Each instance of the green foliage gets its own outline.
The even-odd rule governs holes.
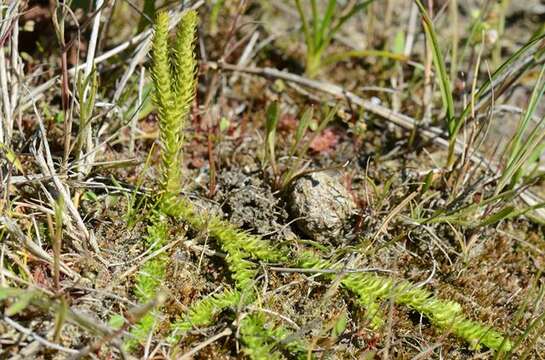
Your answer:
[[[140,303],[145,303],[156,297],[159,288],[164,280],[166,269],[168,262],[168,257],[165,253],[161,253],[144,263],[138,274],[136,281],[136,295]],[[146,243],[151,251],[157,250],[166,244],[169,239],[169,225],[165,216],[158,212],[152,214],[151,222],[147,229],[148,235],[146,239]],[[130,332],[134,336],[129,339],[125,345],[130,349],[140,343],[144,343],[147,337],[152,330],[156,320],[157,310],[154,310],[143,316]]]
[[[496,195],[506,188],[513,189],[519,184],[522,177],[527,175],[545,149],[545,128],[545,117],[542,117],[533,127],[529,134],[527,134],[531,122],[535,114],[538,104],[542,102],[542,99],[545,92],[545,66],[543,66],[535,85],[528,105],[518,126],[516,131],[511,140],[506,152],[506,163],[497,185],[496,190]]]
[[[282,359],[282,354],[274,350],[275,343],[270,341],[270,331],[266,328],[271,325],[266,321],[266,317],[260,313],[246,315],[240,322],[240,331],[242,339],[245,345],[243,351],[250,359],[257,360],[278,359]]]
[[[199,214],[187,199],[180,198],[176,203],[165,209],[166,213],[174,217],[180,218],[187,222],[194,228],[201,231],[205,231],[211,236],[217,240],[220,246],[235,250],[243,251],[247,257],[258,260],[273,262],[278,262],[286,259],[285,254],[260,237],[239,229],[228,222],[214,216],[206,214]]]
[[[322,16],[318,12],[318,7],[317,0],[310,0],[312,18],[307,21],[306,12],[300,0],[295,0],[296,7],[301,21],[307,49],[306,54],[306,74],[310,77],[315,77],[322,66],[322,59],[324,52],[330,44],[334,36],[342,27],[347,21],[360,11],[364,10],[373,0],[362,1],[355,4],[346,12],[341,16],[335,16],[342,12],[337,7],[337,0],[328,0],[326,8]]]
[[[237,288],[246,294],[253,293],[253,283],[257,273],[257,265],[249,259],[273,262],[278,261],[284,258],[282,253],[276,249],[263,239],[236,228],[231,224],[214,216],[209,217],[202,214],[198,214],[190,203],[183,199],[179,199],[176,203],[165,210],[172,216],[182,219],[198,230],[205,231],[217,240],[219,246],[228,254],[226,261],[231,272]]]
[[[188,200],[178,196],[181,184],[182,148],[184,141],[184,123],[188,116],[195,93],[195,81],[196,62],[193,50],[197,23],[197,12],[187,11],[177,30],[173,51],[169,51],[168,30],[168,16],[163,12],[158,14],[154,37],[152,74],[155,88],[154,101],[158,110],[160,128],[162,189],[164,194],[160,201],[160,211],[153,215],[148,231],[147,244],[157,250],[168,242],[169,228],[166,216],[185,221],[194,229],[208,233],[227,254],[226,260],[235,287],[200,300],[191,306],[186,314],[171,325],[170,341],[175,342],[192,328],[210,325],[221,311],[228,308],[247,304],[256,298],[255,281],[258,274],[257,261],[280,262],[288,260],[286,255],[258,236],[252,235],[219,218],[197,212]],[[396,304],[405,305],[425,315],[436,326],[466,340],[474,347],[484,345],[492,349],[509,350],[512,346],[509,340],[491,328],[466,319],[458,302],[437,300],[430,292],[405,281],[399,281],[369,273],[353,273],[344,275],[341,281],[342,286],[357,296],[358,302],[366,308],[371,327],[378,328],[383,325],[380,302],[392,299]],[[289,333],[284,327],[276,326],[263,313],[248,313],[240,319],[240,332],[245,354],[252,359],[271,359],[283,357],[280,349],[296,354],[305,354],[305,347],[296,341],[288,341]],[[301,2],[296,0],[307,44],[307,73],[312,76],[318,71],[323,53],[340,27],[358,11],[366,7],[371,1],[359,2],[343,16],[335,19],[336,1],[329,0],[323,17],[318,16],[317,1],[311,0],[312,20],[307,24]],[[439,71],[441,90],[447,111],[449,136],[454,140],[465,116],[455,117],[449,80],[431,21],[421,5],[426,31],[432,45],[435,64]],[[154,297],[164,278],[168,256],[160,254],[143,265],[137,279],[136,293],[141,302]],[[279,119],[279,108],[273,104],[267,112],[267,151],[274,173],[278,174],[275,158],[276,127]],[[290,150],[290,157],[301,159],[308,146],[299,146],[313,116],[312,110],[307,110],[303,115]],[[143,317],[133,331],[135,342],[142,341],[153,329],[159,310],[154,310]],[[300,266],[308,268],[331,268],[331,263],[307,252],[298,261]],[[292,166],[280,178],[284,186],[297,175]],[[334,336],[340,335],[346,326],[347,317],[345,315],[334,327]],[[491,223],[511,214],[512,208],[498,211],[497,216],[484,220]],[[320,130],[332,119],[336,111],[330,110],[320,126]],[[335,275],[329,274],[326,278],[333,279]]]
[[[307,354],[307,347],[302,343],[294,339],[286,328],[282,326],[276,326],[261,312],[249,314],[243,317],[240,322],[240,331],[243,342],[245,346],[243,352],[250,358],[254,360],[284,359],[283,353],[289,353],[288,359],[308,359]]]
[[[442,209],[438,210],[430,217],[422,219],[414,219],[421,224],[442,223],[447,223],[469,227],[486,226],[493,225],[503,220],[523,215],[531,211],[545,207],[545,204],[539,204],[529,207],[521,209],[517,209],[511,205],[501,205],[514,200],[519,194],[518,189],[504,191],[496,195],[488,197],[477,203],[473,203],[447,211]],[[487,209],[490,214],[484,217],[475,215],[482,210]]]
[[[457,136],[470,116],[474,117],[478,111],[486,110],[486,105],[492,105],[494,98],[498,98],[509,86],[501,86],[507,83],[512,83],[539,62],[543,54],[542,34],[532,38],[523,46],[498,67],[471,95],[471,101],[460,114],[456,114],[452,92],[452,83],[446,67],[436,31],[430,18],[420,0],[416,0],[422,16],[424,28],[432,51],[434,63],[438,77],[442,100],[447,113],[447,127],[449,139],[449,145],[447,167],[451,168],[454,164],[456,159],[455,154]],[[510,172],[516,172],[522,165],[512,160],[518,150],[516,146],[511,151],[508,163]],[[527,117],[532,116],[535,110],[535,103],[531,102],[519,129],[524,129],[527,124]],[[537,147],[539,142],[537,137],[532,139],[531,146],[524,147],[533,149],[525,160],[530,159],[538,151]],[[533,96],[534,101],[542,96],[543,82],[539,81]],[[497,190],[496,194],[505,189],[505,182]],[[505,174],[505,179],[512,179],[514,174]],[[513,145],[519,140],[521,134],[517,132],[517,140],[513,141]],[[472,32],[477,32],[474,28]]]
[[[276,130],[279,122],[280,116],[279,107],[278,103],[274,101],[267,107],[266,114],[266,126],[265,149],[266,159],[271,165],[274,174],[276,175],[278,171],[276,164],[276,154],[275,150],[276,146]]]
[[[348,324],[348,315],[345,309],[340,315],[336,321],[331,331],[331,335],[335,338],[336,338],[342,335],[345,331]]]
[[[189,10],[184,15],[178,27],[177,35],[174,47],[174,54],[169,51],[168,30],[168,13],[160,12],[157,17],[152,49],[153,59],[151,71],[155,89],[153,98],[158,110],[162,162],[161,166],[162,184],[164,195],[163,203],[168,203],[179,195],[181,183],[182,150],[184,137],[183,130],[195,93],[195,75],[196,63],[193,51],[195,39],[195,31],[198,19],[196,11]],[[170,60],[173,54],[174,61]]]
[[[163,210],[175,201],[179,194],[181,183],[181,175],[183,138],[183,128],[195,95],[195,81],[196,62],[194,52],[195,32],[198,20],[197,12],[189,10],[183,16],[178,28],[173,54],[170,50],[168,32],[169,21],[167,12],[160,12],[157,16],[152,47],[152,64],[151,71],[155,89],[153,99],[158,111],[161,149],[161,169],[163,197],[159,201],[161,211],[154,213],[148,231],[147,243],[151,251],[157,250],[167,243],[169,235],[169,226]],[[164,279],[168,258],[167,254],[161,253],[145,263],[137,276],[136,294],[140,302],[146,302],[155,297],[157,291]],[[152,329],[157,313],[157,309],[144,316],[132,331],[133,337],[128,344],[129,348],[143,341]]]
[[[128,350],[136,348],[139,345],[145,344],[146,340],[154,329],[154,325],[156,325],[156,317],[158,314],[158,310],[153,310],[143,316],[138,323],[131,330],[131,336],[124,344],[124,348]]]
[[[196,76],[197,66],[194,49],[196,38],[196,30],[198,23],[198,13],[194,10],[189,10],[184,15],[180,24],[177,29],[176,38],[174,44],[174,70],[172,74],[174,81],[174,90],[177,107],[178,116],[182,123],[188,116],[195,96],[196,86]],[[183,127],[180,136],[183,142]]]
[[[162,148],[162,165],[161,169],[162,179],[162,186],[165,193],[165,197],[174,196],[178,193],[181,180],[181,171],[180,154],[182,145],[180,139],[180,120],[177,115],[174,93],[172,89],[170,60],[168,38],[168,13],[160,12],[157,17],[152,51],[153,57],[153,62],[151,71],[155,87],[154,97],[153,98],[158,110],[160,133],[160,140]]]
[[[216,35],[218,28],[217,24],[220,11],[223,8],[225,0],[215,0],[213,3],[212,8],[210,14],[210,21],[209,19],[210,25],[209,30],[212,35]]]
[[[327,126],[332,121],[338,110],[338,107],[329,108],[325,107],[323,116],[321,116],[317,127],[311,137],[305,141],[303,139],[311,126],[314,114],[314,108],[306,108],[300,117],[296,131],[290,145],[287,161],[283,166],[279,166],[276,161],[276,131],[280,116],[280,110],[277,103],[273,102],[268,107],[266,113],[266,127],[265,158],[270,163],[272,170],[274,179],[272,184],[274,189],[285,190],[292,181],[299,176],[305,173],[303,166],[304,158],[312,142]]]
[[[426,11],[420,0],[416,0],[416,3],[419,8],[422,15],[423,23],[429,45],[432,51],[434,65],[437,73],[444,107],[447,113],[447,127],[449,139],[449,149],[447,163],[447,167],[452,167],[455,159],[455,147],[458,134],[464,122],[465,118],[456,116],[452,91],[451,81],[445,65],[444,58],[440,47],[438,38],[434,28],[433,23]]]
[[[164,256],[158,255],[157,257],[146,262],[142,267],[139,273],[136,288],[136,293],[140,301],[148,301],[153,298],[162,282],[165,272],[166,264],[164,263],[168,260]]]
[[[79,104],[79,126],[75,142],[76,158],[81,161],[85,162],[82,158],[85,152],[89,152],[93,149],[89,147],[92,143],[91,124],[93,113],[95,109],[96,97],[98,90],[98,76],[96,70],[95,69],[87,76],[81,75],[76,78],[76,85]]]
[[[372,273],[352,273],[344,276],[340,283],[346,288],[362,299],[364,305],[370,303],[369,299],[393,300],[397,304],[405,305],[425,315],[436,326],[444,330],[448,331],[465,340],[472,346],[477,348],[481,345],[497,350],[509,350],[513,344],[503,336],[491,328],[469,320],[464,317],[461,306],[457,302],[437,300],[429,291],[418,287],[406,281],[395,281],[389,278],[385,278]],[[333,267],[329,262],[321,259],[315,255],[307,252],[301,256],[299,265],[306,268],[315,268],[322,269]],[[331,278],[334,275],[325,275]]]
[[[7,307],[5,308],[4,313],[7,316],[13,316],[19,313],[27,308],[31,303],[39,294],[38,292],[32,290],[24,291],[17,291],[11,288],[4,288],[0,290],[0,300],[12,296],[14,297],[14,301]]]
[[[433,61],[438,73],[440,88],[444,106],[447,112],[447,121],[449,137],[451,138],[455,138],[460,127],[455,116],[454,99],[453,99],[451,82],[445,66],[444,57],[439,46],[439,41],[432,22],[420,0],[415,0],[421,12],[425,31],[432,50]]]
[[[192,328],[206,326],[212,324],[216,316],[222,311],[227,308],[239,305],[243,299],[242,293],[238,290],[226,289],[223,292],[209,296],[198,301],[191,306],[184,317],[173,323],[171,326],[170,342],[175,342],[188,331]]]
[[[144,2],[142,10],[142,14],[139,21],[137,29],[137,32],[140,32],[144,30],[147,26],[150,21],[155,18],[156,13],[156,9],[155,0],[144,0]]]

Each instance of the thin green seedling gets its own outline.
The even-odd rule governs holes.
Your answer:
[[[65,322],[66,324],[69,307],[68,303],[65,297],[61,296],[59,300],[59,305],[57,310],[55,313],[54,329],[53,334],[53,338],[55,342],[60,342],[62,332]]]
[[[281,189],[286,189],[291,182],[296,178],[304,174],[305,172],[302,165],[305,156],[312,142],[327,126],[333,119],[334,115],[337,113],[338,107],[326,110],[326,113],[319,123],[312,137],[308,141],[304,142],[303,139],[309,128],[314,114],[314,108],[308,108],[304,111],[299,124],[292,144],[290,148],[289,159],[291,160],[295,158],[295,162],[291,163],[288,167],[287,171],[282,175],[281,184]]]
[[[53,274],[54,286],[56,292],[60,291],[60,260],[62,244],[63,228],[63,220],[64,216],[63,212],[64,208],[64,198],[60,195],[55,204],[54,221],[53,223],[50,215],[48,215],[48,226],[53,249]]]
[[[493,102],[494,98],[500,97],[507,89],[527,72],[540,62],[545,51],[545,45],[542,40],[545,39],[545,33],[531,37],[528,42],[513,54],[484,81],[472,95],[475,100],[464,108],[459,116],[460,120],[457,125],[462,127],[466,122],[469,117],[486,110]]]
[[[125,216],[125,221],[127,222],[127,226],[131,228],[137,223],[139,219],[146,215],[139,210],[145,208],[146,202],[149,198],[146,196],[138,196],[139,190],[142,186],[145,179],[144,175],[151,166],[152,155],[155,150],[155,144],[152,145],[145,162],[142,170],[137,178],[136,183],[133,190],[128,196],[128,201],[127,208]]]
[[[210,14],[209,26],[210,32],[213,36],[217,33],[218,29],[218,20],[219,14],[221,10],[223,7],[225,0],[215,0],[213,3],[212,8]]]
[[[266,135],[265,142],[266,150],[265,148],[266,159],[271,165],[272,170],[274,175],[277,176],[278,172],[276,161],[276,150],[275,152],[276,144],[276,131],[279,121],[280,116],[278,102],[273,102],[267,107],[266,114]]]
[[[301,21],[306,45],[306,74],[310,77],[315,77],[323,65],[322,60],[325,51],[330,45],[334,37],[346,22],[359,12],[365,9],[374,0],[368,0],[357,3],[350,8],[344,15],[335,16],[342,12],[337,7],[337,0],[328,0],[325,10],[321,16],[319,13],[317,0],[310,0],[311,14],[311,19],[307,20],[301,0],[295,0],[296,7]],[[360,56],[364,54],[353,54],[356,56]]]
[[[449,3],[449,15],[451,19],[451,34],[452,32],[451,50],[450,78],[455,79],[457,75],[458,64],[459,58],[459,39],[460,37],[459,32],[460,28],[459,19],[459,15],[458,0],[451,0]]]
[[[266,116],[266,127],[265,148],[266,158],[272,168],[273,176],[273,187],[278,190],[285,190],[293,180],[308,173],[304,168],[303,162],[310,146],[313,141],[327,126],[333,119],[338,110],[338,106],[325,110],[325,114],[318,124],[312,135],[308,140],[304,141],[304,138],[311,126],[312,120],[314,116],[314,108],[309,108],[305,109],[299,121],[295,134],[289,147],[287,162],[281,169],[276,160],[276,131],[279,121],[280,115],[280,111],[276,102],[272,102],[267,109]]]
[[[88,76],[82,77],[83,75],[78,76],[76,80],[76,86],[79,103],[79,127],[75,143],[76,159],[79,162],[87,162],[87,160],[83,161],[83,157],[85,152],[89,153],[93,151],[93,148],[90,148],[92,133],[91,124],[93,116],[99,84],[96,69],[93,69],[91,73]],[[84,164],[79,164],[79,172],[86,171]]]

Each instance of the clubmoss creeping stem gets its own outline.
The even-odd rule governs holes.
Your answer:
[[[465,318],[460,305],[456,302],[437,300],[430,292],[407,281],[395,281],[390,278],[382,277],[372,273],[353,273],[345,276],[341,281],[342,285],[362,299],[364,304],[368,303],[368,299],[392,300],[397,304],[405,305],[425,315],[436,326],[444,330],[448,331],[465,340],[474,348],[478,348],[482,345],[495,350],[509,351],[512,346],[511,342],[498,332],[491,328]],[[331,268],[332,264],[312,253],[306,251],[299,259],[299,266],[307,268]],[[331,277],[333,275],[325,275]]]
[[[240,291],[231,289],[226,289],[220,293],[212,295],[204,298],[196,302],[191,306],[183,317],[171,324],[169,342],[174,343],[178,341],[186,332],[194,328],[206,326],[212,324],[219,313],[227,308],[234,307],[241,303],[242,299],[242,294]]]
[[[165,276],[168,259],[168,257],[165,253],[161,253],[144,263],[137,275],[135,292],[139,302],[143,303],[148,302],[155,297]],[[167,243],[169,239],[169,225],[165,216],[159,212],[154,212],[151,217],[150,224],[147,229],[146,243],[150,247],[150,251],[155,251],[159,249]],[[148,335],[152,330],[159,311],[155,309],[145,315],[133,328],[131,334],[134,336],[125,343],[126,348],[130,349],[145,341]]]
[[[245,315],[239,322],[241,339],[245,346],[243,349],[243,353],[253,360],[285,359],[286,353],[289,353],[288,359],[308,359],[308,353],[307,346],[299,341],[290,339],[295,337],[284,326],[277,326],[261,312],[254,312]]]

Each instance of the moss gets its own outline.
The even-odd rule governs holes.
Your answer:
[[[426,290],[406,281],[397,281],[371,273],[352,273],[344,276],[340,283],[347,289],[357,295],[363,305],[370,304],[370,299],[393,300],[396,304],[405,305],[423,314],[438,328],[448,331],[465,340],[474,348],[478,348],[483,345],[491,349],[506,351],[511,350],[512,344],[504,336],[492,328],[464,318],[461,306],[457,302],[439,300]],[[307,252],[300,257],[299,266],[307,268],[316,268],[323,269],[332,267],[331,263],[320,258],[314,254]],[[332,274],[325,274],[329,278],[333,278]],[[367,309],[369,313],[374,309]]]
[[[238,290],[227,289],[220,293],[212,295],[198,301],[192,305],[183,317],[171,325],[171,332],[169,338],[169,342],[176,342],[188,331],[192,328],[206,326],[212,324],[219,313],[227,308],[237,306],[242,301],[242,295]]]
[[[155,89],[153,97],[158,112],[160,132],[161,154],[161,168],[163,196],[158,200],[160,209],[168,208],[170,204],[176,201],[181,187],[181,174],[184,125],[195,94],[195,72],[196,64],[194,52],[195,32],[198,20],[197,12],[189,10],[184,15],[179,25],[173,55],[169,49],[168,30],[169,18],[166,12],[158,13],[155,25],[155,32],[152,45],[152,64],[151,71]],[[168,259],[167,254],[160,254],[145,263],[138,275],[136,287],[136,294],[140,302],[146,302],[155,297],[158,289],[164,280]],[[169,227],[162,210],[152,215],[151,224],[148,228],[147,243],[151,251],[157,250],[168,242],[168,235]],[[134,337],[129,343],[129,347],[144,340],[152,329],[156,313],[152,312],[143,317],[133,329],[132,333]],[[174,54],[174,67],[171,59]]]
[[[240,331],[242,340],[245,346],[243,349],[244,354],[254,360],[279,359],[283,359],[285,353],[288,358],[307,359],[307,347],[299,341],[293,340],[289,340],[291,334],[282,326],[276,326],[262,313],[251,313],[240,320]]]
[[[144,303],[149,301],[155,297],[164,280],[168,261],[168,255],[162,253],[144,263],[137,276],[135,290],[139,302]],[[159,213],[152,214],[151,224],[148,227],[146,241],[151,251],[155,251],[165,245],[168,241],[169,229],[169,225],[164,216]],[[133,337],[126,345],[129,349],[134,347],[139,343],[143,343],[151,331],[157,315],[154,310],[150,313],[145,315],[132,329],[131,334]]]
[[[271,324],[267,324],[265,317],[260,314],[250,314],[242,319],[240,322],[240,333],[245,346],[243,352],[250,358],[254,360],[280,359],[282,358],[282,354],[274,350],[274,343],[270,341],[269,331],[265,328]]]

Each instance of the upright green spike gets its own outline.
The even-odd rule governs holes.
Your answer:
[[[196,83],[196,62],[194,50],[196,35],[195,31],[198,23],[198,16],[196,10],[189,10],[184,15],[178,27],[174,49],[174,54],[175,72],[174,77],[175,81],[174,88],[175,97],[176,97],[177,108],[180,112],[179,116],[182,121],[182,126],[189,113],[195,95]]]
[[[169,51],[168,30],[169,17],[165,11],[157,14],[152,50],[152,63],[151,72],[155,87],[154,100],[158,110],[160,134],[160,142],[162,147],[161,158],[161,183],[164,194],[163,204],[168,205],[179,194],[182,174],[181,168],[182,164],[183,130],[195,93],[196,60],[194,55],[195,31],[198,21],[197,11],[189,10],[184,15],[178,27],[177,35],[174,46],[173,62]]]

